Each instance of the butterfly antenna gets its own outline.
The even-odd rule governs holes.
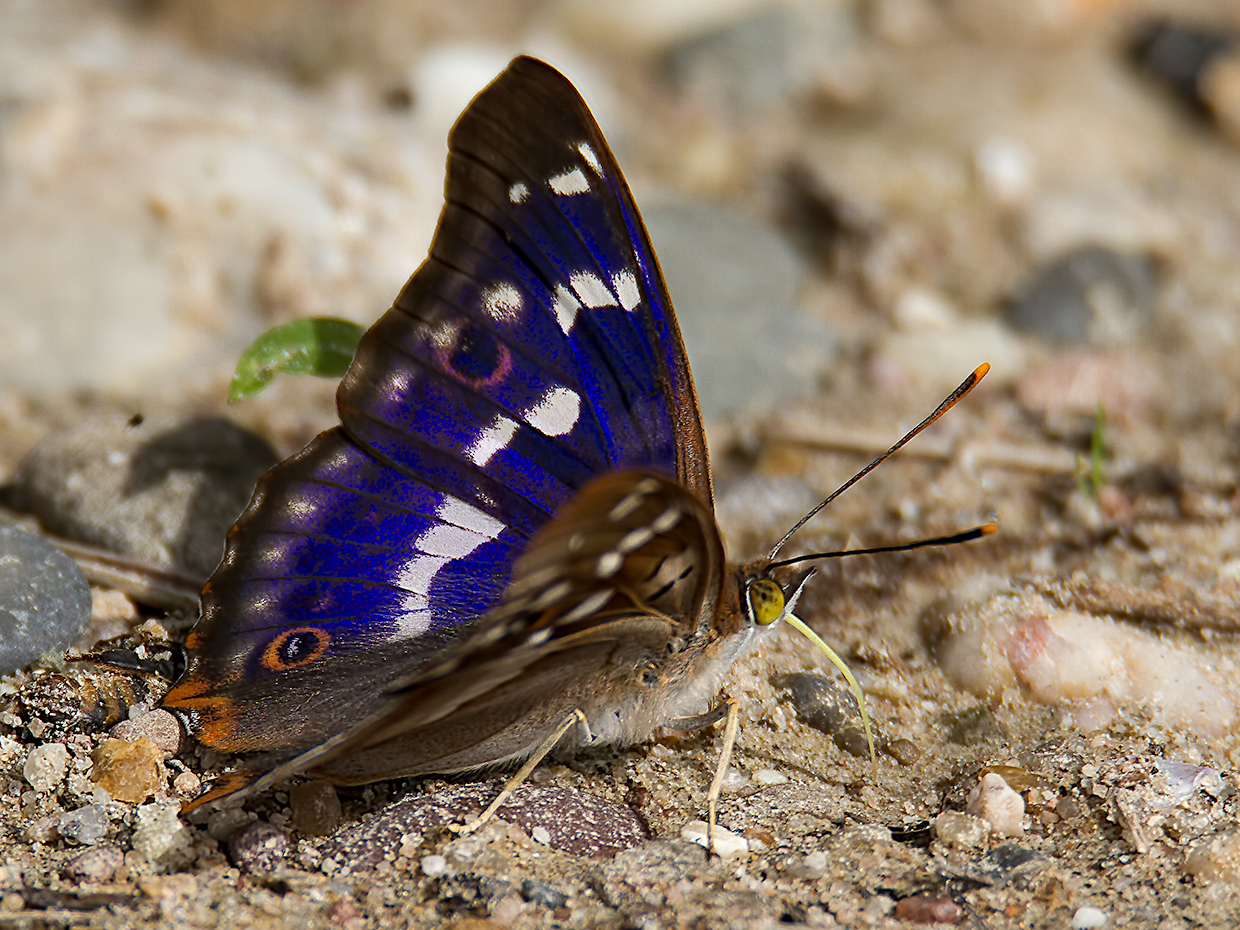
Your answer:
[[[770,563],[768,567],[772,568],[788,566],[808,561],[859,555],[868,555],[906,551],[925,547],[956,544],[972,541],[997,532],[998,528],[995,523],[987,523],[971,529],[949,535],[918,540],[906,543],[871,548],[844,550],[808,554]]]
[[[770,550],[768,557],[772,561],[784,545],[810,520],[842,494],[862,479],[945,413],[973,389],[990,370],[989,364],[984,363],[975,370],[928,416],[885,452],[871,462],[801,518]],[[955,536],[922,541],[901,546],[871,550],[857,550],[850,554],[894,551],[975,539],[994,531],[994,524],[987,524],[991,529],[980,527]],[[833,557],[850,553],[824,553],[813,558]],[[793,560],[779,564],[790,564]]]

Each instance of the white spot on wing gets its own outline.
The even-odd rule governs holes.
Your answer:
[[[611,589],[604,589],[588,597],[574,608],[565,614],[559,619],[559,623],[570,623],[588,616],[604,606],[614,593]]]
[[[616,299],[601,279],[593,273],[588,271],[574,272],[570,277],[570,284],[582,303],[587,306],[593,308],[608,306],[616,306]]]
[[[597,155],[591,146],[586,142],[579,142],[576,147],[578,151],[590,167],[599,177],[603,177],[602,165]]]
[[[285,501],[282,507],[289,516],[298,521],[304,520],[313,516],[317,513],[320,503],[315,497],[310,494],[298,495]]]
[[[561,436],[571,431],[578,421],[581,403],[580,398],[574,391],[564,387],[554,387],[547,391],[542,398],[523,413],[523,418],[538,431],[548,436]]]
[[[667,532],[678,523],[681,517],[681,513],[677,507],[670,507],[665,511],[651,523],[651,528],[658,534],[662,534]]]
[[[430,627],[432,620],[432,615],[429,609],[429,601],[424,595],[415,593],[408,593],[402,599],[400,606],[401,613],[394,617],[397,628],[393,639],[405,639],[412,638],[422,635]]]
[[[449,524],[437,524],[420,534],[415,541],[415,546],[423,553],[434,556],[444,556],[455,559],[466,556],[485,543],[490,537],[461,527]]]
[[[489,514],[456,497],[447,496],[436,510],[436,514],[447,523],[456,525],[494,539],[505,529],[505,524]]]
[[[523,301],[521,293],[514,285],[507,283],[500,283],[487,288],[483,294],[483,308],[494,319],[501,322],[515,322],[522,308]]]
[[[504,415],[498,415],[478,436],[466,450],[467,456],[475,465],[485,466],[497,452],[505,447],[515,434],[518,424]]]
[[[554,193],[563,196],[569,196],[588,192],[590,189],[588,180],[585,175],[580,169],[575,168],[571,170],[552,177],[548,180],[548,185]]]
[[[560,327],[566,335],[571,331],[576,318],[577,313],[580,308],[580,300],[562,284],[555,287],[553,308]]]
[[[523,182],[515,182],[510,187],[508,191],[508,196],[511,203],[516,204],[524,202],[529,197],[529,187]]]
[[[635,276],[630,271],[623,271],[612,275],[612,286],[619,299],[621,306],[627,311],[633,311],[640,303],[641,297]]]
[[[426,555],[419,555],[409,559],[401,568],[396,580],[398,586],[408,591],[424,595],[428,592],[431,584],[438,571],[452,559],[446,557]]]
[[[627,533],[619,542],[617,546],[619,551],[626,554],[634,551],[653,539],[656,535],[653,529],[649,527],[641,527]]]
[[[598,578],[609,578],[616,574],[623,564],[623,556],[618,551],[610,551],[599,557],[596,564],[595,573]]]

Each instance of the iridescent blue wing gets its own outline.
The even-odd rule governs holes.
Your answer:
[[[593,477],[620,468],[637,467],[676,479],[710,507],[710,479],[698,409],[671,303],[631,194],[590,112],[567,79],[540,61],[519,57],[466,110],[450,135],[446,203],[428,258],[364,339],[337,395],[342,424],[269,473],[231,534],[223,562],[202,593],[202,617],[188,641],[190,669],[164,700],[203,744],[226,750],[294,754],[370,715],[388,683],[416,675],[496,605],[527,542]]]

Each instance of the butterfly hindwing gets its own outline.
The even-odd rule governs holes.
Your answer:
[[[711,488],[697,407],[675,319],[649,242],[624,179],[585,104],[565,78],[541,62],[521,57],[473,101],[451,133],[445,207],[428,258],[365,338],[337,394],[342,424],[266,475],[230,537],[224,560],[203,593],[203,616],[190,638],[191,668],[164,700],[201,742],[216,748],[293,756],[347,730],[373,713],[393,680],[413,680],[461,640],[470,640],[498,602],[528,542],[593,478],[616,469],[638,467],[678,480],[709,505]]]
[[[588,728],[565,742],[625,743],[643,739],[657,722],[667,718],[682,687],[653,687],[677,665],[668,654],[708,657],[693,636],[706,632],[717,606],[723,566],[722,546],[712,513],[690,490],[652,473],[626,469],[596,478],[540,531],[518,561],[514,577],[499,606],[472,635],[445,647],[433,665],[405,678],[392,678],[370,713],[343,732],[269,772],[257,783],[261,788],[308,768],[345,783],[428,772],[452,772],[525,756],[575,710],[584,713]]]

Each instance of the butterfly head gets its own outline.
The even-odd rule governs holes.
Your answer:
[[[741,570],[740,591],[741,605],[750,625],[759,630],[774,627],[778,622],[791,614],[806,584],[814,573],[813,569],[792,570],[784,568],[773,568],[765,560],[755,565],[747,566]]]

